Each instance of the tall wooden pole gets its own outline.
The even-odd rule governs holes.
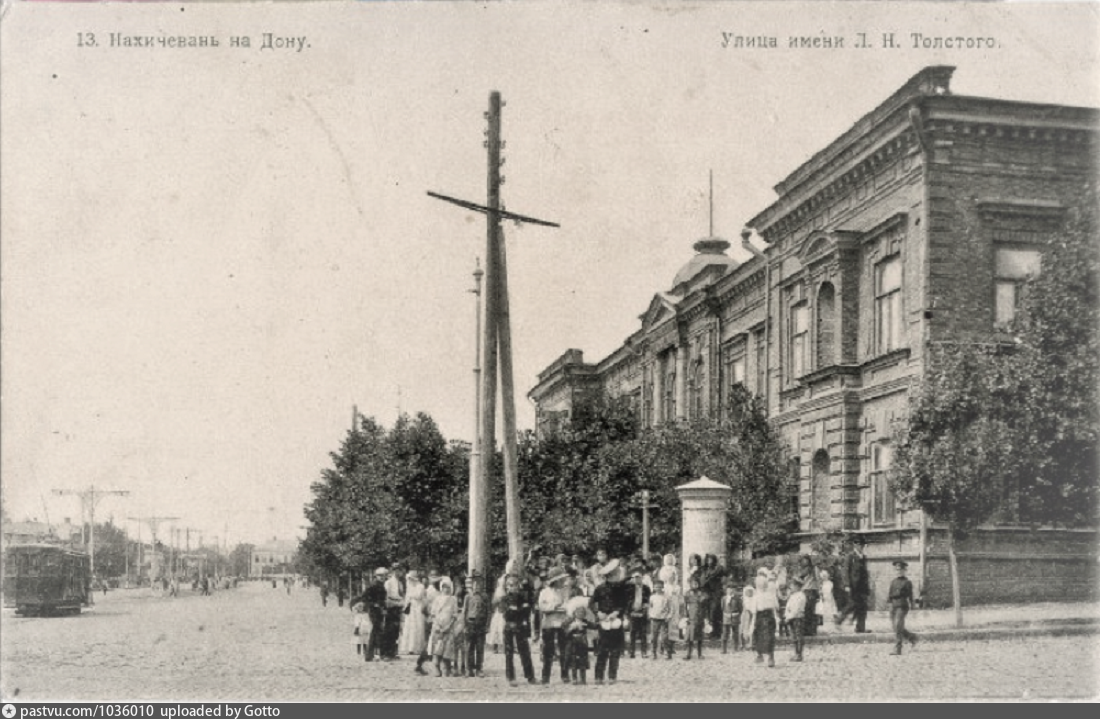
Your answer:
[[[488,162],[487,244],[486,249],[485,294],[482,354],[483,358],[482,379],[480,462],[478,477],[471,478],[468,562],[470,572],[477,570],[484,576],[488,568],[488,507],[490,480],[495,447],[495,414],[496,406],[498,307],[499,256],[497,251],[499,222],[500,192],[500,117],[501,101],[498,91],[490,94],[487,140]]]
[[[475,287],[471,292],[476,295],[475,308],[475,353],[474,380],[474,424],[469,473],[472,488],[481,474],[481,463],[482,411],[481,396],[483,391],[481,362],[482,340],[482,280],[484,274],[479,261],[473,274],[475,281]]]
[[[498,265],[499,275],[497,284],[498,298],[498,338],[500,357],[503,427],[503,452],[507,537],[510,558],[520,563],[524,556],[520,526],[517,485],[518,459],[511,343],[506,254],[503,232],[498,225]]]

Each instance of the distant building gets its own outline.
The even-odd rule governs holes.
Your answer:
[[[536,405],[537,432],[546,435],[570,417],[578,398],[602,392],[629,402],[644,426],[703,416],[720,416],[732,386],[739,383],[762,397],[774,423],[791,450],[789,487],[804,552],[815,537],[835,531],[862,532],[884,582],[892,558],[918,556],[921,511],[900,508],[885,479],[892,462],[892,420],[906,415],[909,387],[922,376],[930,347],[941,342],[1004,342],[1018,305],[1021,280],[1041,270],[1043,249],[1062,229],[1069,214],[1100,199],[1088,192],[1088,181],[1095,176],[1100,112],[1092,108],[1047,105],[954,95],[949,90],[953,67],[928,67],[775,186],[778,199],[750,220],[740,244],[751,257],[742,264],[728,255],[729,241],[712,236],[693,243],[696,254],[676,273],[669,289],[654,293],[637,330],[617,349],[596,363],[585,363],[580,349],[570,349],[540,373],[529,395]],[[970,576],[989,578],[972,585],[967,600],[1003,597],[996,577],[1020,570],[1014,590],[1023,596],[1081,597],[1096,590],[1096,533],[1001,527],[975,537],[970,545]],[[929,534],[928,595],[935,602],[943,599],[942,535]]]
[[[48,523],[35,521],[11,522],[4,522],[0,529],[0,537],[3,547],[16,544],[55,543],[64,545],[79,549],[83,547],[82,530],[79,526],[73,525],[68,517],[61,525],[52,525]]]
[[[292,573],[299,544],[297,540],[280,540],[275,537],[269,542],[253,547],[251,551],[249,570],[249,577],[261,577],[267,575]]]

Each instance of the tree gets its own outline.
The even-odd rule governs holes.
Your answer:
[[[936,344],[929,348],[925,377],[915,390],[908,418],[896,430],[898,450],[891,483],[899,496],[922,507],[932,519],[946,523],[956,623],[963,623],[955,542],[976,526],[992,519],[1048,524],[1095,525],[1100,482],[1097,451],[1100,440],[1100,368],[1096,365],[1100,350],[1100,245],[1097,241],[1097,196],[1095,183],[1090,181],[1083,196],[1090,199],[1069,213],[1064,232],[1052,238],[1043,255],[1041,273],[1025,285],[1020,315],[1010,337],[995,336],[990,344]]]
[[[963,625],[955,543],[973,528],[989,519],[1002,503],[1012,463],[1014,430],[998,410],[1004,404],[999,395],[1003,387],[998,348],[972,344],[957,345],[936,345],[930,348],[926,373],[910,409],[908,422],[900,427],[896,436],[897,451],[890,481],[899,498],[905,502],[919,506],[933,519],[947,524],[948,552],[957,625]]]

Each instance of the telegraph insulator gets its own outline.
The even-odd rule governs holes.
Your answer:
[[[505,183],[506,179],[506,177],[502,175],[501,175],[499,179],[499,184],[503,185]]]
[[[502,149],[506,148],[506,141],[502,140],[499,145],[501,149]]]
[[[482,145],[487,148],[488,146],[488,141],[486,140],[487,141],[483,141]]]
[[[506,160],[506,158],[502,157],[500,159],[499,165],[502,166],[505,164]]]

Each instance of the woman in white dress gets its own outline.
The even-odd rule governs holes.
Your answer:
[[[402,627],[402,632],[399,643],[399,654],[405,654],[420,655],[426,646],[427,641],[426,630],[426,614],[424,605],[426,588],[417,571],[411,569],[406,576],[405,618]]]
[[[504,584],[507,572],[498,578],[491,600],[492,615],[485,643],[490,646],[494,654],[499,653],[499,649],[504,643],[504,632],[505,624],[501,602],[505,595]]]
[[[820,600],[815,608],[816,615],[815,619],[818,623],[818,631],[828,631],[831,626],[832,622],[827,620],[837,615],[838,611],[834,595],[834,586],[829,573],[826,569],[822,569],[819,574],[820,582]]]

